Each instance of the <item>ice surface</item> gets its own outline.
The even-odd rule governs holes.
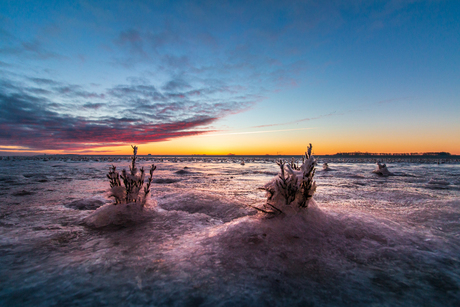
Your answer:
[[[107,202],[107,200],[101,197],[95,197],[93,198],[83,199],[77,200],[65,205],[67,207],[72,209],[81,210],[96,210]]]
[[[146,204],[139,202],[115,204],[109,203],[100,207],[88,216],[83,219],[82,222],[89,227],[100,228],[112,225],[126,225],[130,223],[134,223],[143,221],[151,211],[151,210],[155,205],[151,199],[150,203]]]
[[[445,186],[450,185],[450,182],[446,180],[442,179],[435,178],[431,178],[428,183],[429,184]]]
[[[154,178],[181,180],[170,184],[152,182],[151,202],[143,211],[102,206],[96,210],[75,210],[80,206],[111,202],[106,174],[109,166],[113,164],[119,169],[127,165],[125,159],[102,158],[77,161],[35,161],[31,160],[1,161],[0,193],[4,193],[0,205],[0,306],[91,306],[95,305],[176,306],[457,306],[460,298],[460,164],[428,164],[391,162],[396,176],[376,176],[372,172],[374,164],[327,161],[334,165],[334,172],[318,172],[315,176],[317,190],[307,209],[293,215],[280,215],[270,218],[250,208],[265,203],[264,191],[257,190],[280,170],[273,160],[254,161],[247,159],[244,168],[239,164],[240,158],[228,159],[226,163],[194,157],[181,158],[174,162],[159,162]],[[93,228],[80,224],[82,220],[93,221]],[[152,161],[139,160],[139,166],[148,167]],[[185,168],[191,173],[185,176],[174,172]],[[33,192],[29,195],[13,196],[23,190]],[[22,175],[36,173],[43,174],[38,177]],[[114,226],[94,228],[108,223]],[[75,209],[65,206],[74,203]],[[34,180],[44,177],[49,181]]]

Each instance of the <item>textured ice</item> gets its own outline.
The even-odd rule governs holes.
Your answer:
[[[181,170],[179,170],[175,172],[176,174],[183,175],[191,174],[191,172],[187,170],[183,169]]]
[[[304,157],[302,165],[298,167],[293,158],[290,164],[282,160],[277,162],[280,168],[280,173],[267,183],[261,188],[266,191],[267,201],[263,208],[258,210],[274,214],[280,213],[289,215],[296,214],[300,211],[308,207],[309,202],[316,190],[316,183],[314,179],[316,160],[311,154],[312,147],[310,143],[308,150]]]
[[[146,204],[139,202],[125,203],[113,205],[112,203],[106,204],[96,210],[88,216],[81,221],[87,226],[95,228],[100,228],[112,225],[120,226],[143,221],[148,215],[152,213],[152,209],[155,205],[154,201],[151,200]]]
[[[446,180],[435,178],[431,178],[428,183],[428,184],[444,186],[450,185],[450,182]]]
[[[168,198],[160,200],[159,206],[164,209],[171,211],[171,210],[184,211],[190,213],[201,213],[220,221],[227,222],[239,217],[255,214],[257,211],[246,205],[217,196],[210,195],[205,193],[189,192],[191,193],[185,193],[178,195],[169,196]]]
[[[93,198],[83,199],[73,201],[73,202],[66,204],[65,206],[72,209],[81,210],[93,210],[97,209],[103,205],[107,202],[107,200],[101,197],[97,197]]]
[[[94,210],[75,210],[64,206],[71,203],[90,204],[92,199],[112,203],[105,174],[112,163],[119,169],[126,167],[127,159],[115,160],[58,162],[48,161],[1,161],[0,192],[4,194],[0,203],[0,306],[92,306],[96,305],[169,306],[457,306],[460,299],[460,166],[456,164],[412,164],[391,162],[396,175],[391,177],[375,176],[372,163],[355,163],[328,161],[334,165],[334,172],[319,172],[315,175],[317,190],[307,209],[292,215],[281,215],[271,218],[250,208],[265,203],[264,191],[257,190],[280,170],[273,160],[247,161],[245,167],[237,163],[208,162],[205,158],[190,157],[178,162],[159,162],[154,178],[181,180],[171,184],[152,183],[150,199],[154,204],[138,211],[112,205]],[[49,181],[41,182],[21,175],[35,172],[46,175]],[[174,172],[185,167],[199,175],[183,176]],[[441,189],[429,182],[432,178],[436,182],[450,182]],[[35,192],[30,195],[12,196],[22,190]],[[140,160],[140,166],[148,167],[151,161]],[[81,220],[92,221],[93,227],[87,227]],[[54,180],[69,176],[72,180]],[[58,164],[66,167],[52,167]]]

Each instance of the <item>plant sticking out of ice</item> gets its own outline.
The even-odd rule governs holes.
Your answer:
[[[295,162],[295,160],[293,156],[291,159],[290,165],[293,170],[300,170],[300,166],[298,166]],[[303,157],[303,161],[305,160]]]
[[[134,202],[138,202],[144,205],[150,191],[150,187],[156,166],[152,164],[149,172],[150,176],[148,180],[147,185],[143,187],[145,179],[145,172],[143,167],[140,168],[139,173],[136,166],[137,152],[138,146],[132,146],[133,150],[133,155],[131,158],[132,162],[128,169],[130,169],[129,174],[124,168],[122,171],[122,175],[119,174],[114,165],[111,167],[107,176],[110,181],[111,192],[110,196],[115,198],[115,205]],[[122,186],[120,178],[122,179],[124,187]]]
[[[110,225],[119,225],[140,220],[143,215],[143,210],[150,193],[150,187],[156,166],[152,164],[149,172],[150,176],[144,188],[145,172],[142,166],[139,171],[136,166],[137,154],[138,146],[132,146],[133,150],[133,155],[131,158],[131,163],[128,173],[124,168],[120,175],[116,169],[116,167],[112,165],[107,176],[110,181],[110,197],[115,197],[115,203],[111,204],[107,204],[99,208],[83,220],[86,225],[97,228],[104,227]]]
[[[280,166],[280,174],[266,184],[262,189],[266,191],[267,200],[263,209],[255,208],[261,211],[272,214],[279,214],[283,213],[289,216],[307,208],[309,202],[316,190],[316,184],[313,179],[315,172],[316,161],[311,153],[312,149],[311,143],[303,159],[303,163],[298,170],[294,170],[290,164],[286,164],[284,161],[280,160],[276,163]]]
[[[379,175],[380,176],[386,177],[392,175],[391,171],[390,173],[389,171],[386,165],[386,164],[378,162],[377,163],[377,168],[372,172]]]

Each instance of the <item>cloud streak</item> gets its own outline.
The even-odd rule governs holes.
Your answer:
[[[305,127],[307,128],[288,129],[273,130],[255,131],[238,132],[228,133],[217,133],[207,134],[203,136],[206,137],[223,136],[226,135],[237,135],[252,134],[271,133],[276,132],[295,131],[305,130],[316,129],[311,127]]]
[[[24,77],[21,83],[6,79],[0,80],[0,146],[20,146],[34,150],[79,150],[132,143],[143,143],[165,141],[178,138],[214,132],[209,126],[220,118],[249,109],[256,98],[251,96],[236,95],[224,87],[194,88],[183,81],[171,80],[160,90],[156,86],[148,84],[125,84],[117,85],[99,92],[88,91],[82,86],[73,85],[46,78],[30,78]]]
[[[260,128],[269,127],[286,125],[290,124],[294,124],[309,121],[324,118],[336,115],[340,115],[343,113],[338,113],[334,111],[328,114],[317,116],[318,117],[305,118],[293,121],[281,123],[273,124],[262,125],[250,127],[253,128]]]

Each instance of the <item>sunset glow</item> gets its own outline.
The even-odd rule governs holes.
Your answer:
[[[323,2],[319,5],[302,2],[266,2],[209,3],[175,1],[171,3],[107,1],[90,2],[44,1],[9,1],[0,6],[0,155],[47,154],[130,154],[130,144],[141,145],[142,153],[156,155],[227,154],[250,155],[301,154],[309,143],[313,143],[315,154],[331,154],[356,151],[393,153],[439,151],[460,154],[460,78],[459,4],[451,1],[379,2]]]

